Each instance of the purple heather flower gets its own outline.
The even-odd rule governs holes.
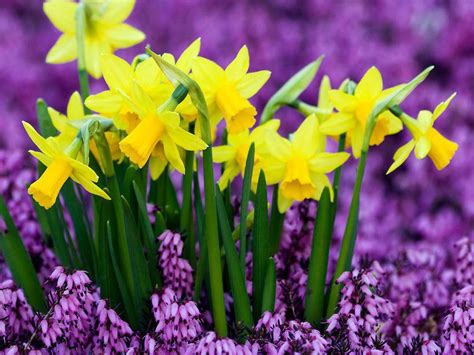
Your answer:
[[[444,353],[461,353],[465,354],[474,352],[474,285],[469,285],[458,291],[454,297],[454,302],[444,323],[442,336]]]
[[[350,351],[361,352],[368,352],[377,350],[390,352],[391,350],[385,341],[380,331],[386,322],[392,317],[393,311],[393,306],[391,302],[379,295],[381,286],[379,278],[384,276],[384,269],[375,261],[369,268],[356,269],[350,272],[345,272],[338,278],[337,282],[343,284],[341,295],[341,299],[338,306],[338,311],[328,319],[328,326],[327,331],[333,340],[332,346],[337,349],[341,346],[341,342],[344,342]]]
[[[455,275],[456,282],[460,285],[474,285],[474,241],[470,239],[466,237],[459,240],[454,244],[457,250],[456,262]]]
[[[158,238],[160,244],[159,249],[159,265],[163,273],[164,285],[172,289],[178,298],[187,298],[192,296],[192,285],[193,281],[192,274],[192,269],[188,261],[182,257],[183,248],[184,244],[180,234],[165,230]]]
[[[244,345],[238,344],[233,340],[229,338],[219,338],[215,332],[211,331],[206,334],[197,342],[195,346],[187,349],[186,354],[196,354],[194,353],[203,354],[223,354],[221,355],[228,354],[245,355],[258,354],[258,345],[252,345],[248,343]]]

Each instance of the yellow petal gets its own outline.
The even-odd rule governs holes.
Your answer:
[[[138,64],[135,69],[135,77],[139,85],[146,91],[150,93],[150,91],[156,88],[159,81],[160,73],[161,73],[159,67],[153,58],[150,57],[144,61]]]
[[[98,176],[94,170],[85,164],[75,159],[69,158],[68,161],[69,163],[73,168],[75,175],[79,176],[79,175],[83,178],[89,180],[93,182],[97,182],[98,180]]]
[[[421,136],[416,142],[415,149],[415,156],[419,159],[424,159],[428,154],[431,148],[431,143],[429,139],[425,136]]]
[[[159,116],[160,120],[164,123],[169,127],[174,129],[175,128],[179,126],[180,122],[180,118],[178,113],[174,112],[166,111],[168,112],[160,113]]]
[[[329,98],[332,103],[337,109],[338,111],[343,112],[354,112],[356,108],[358,103],[357,99],[353,96],[346,93],[340,90],[329,90]]]
[[[399,132],[403,129],[403,125],[399,118],[398,118],[389,111],[385,111],[380,115],[378,117],[372,135],[370,139],[370,145],[377,145],[381,144],[384,140],[385,136],[395,134]]]
[[[436,129],[433,128],[428,131],[428,138],[431,142],[431,148],[428,155],[433,162],[435,166],[438,170],[442,170],[449,164],[458,148],[458,144],[446,138],[439,133]]]
[[[323,190],[327,187],[329,190],[330,196],[330,200],[333,201],[334,195],[333,189],[331,184],[327,176],[324,174],[314,173],[314,171],[311,175],[311,180],[312,180],[315,191],[312,197],[311,198],[315,200],[319,200],[322,194]]]
[[[93,41],[86,41],[85,48],[85,62],[88,73],[96,79],[99,79],[101,76],[101,69],[100,62],[101,54],[106,54],[111,53],[111,49],[109,45],[105,42]]]
[[[130,89],[133,78],[133,73],[132,69],[128,63],[124,60],[116,55],[110,54],[102,54],[100,57],[100,66],[105,80],[109,88],[113,90],[117,89],[121,89],[125,91],[131,90]]]
[[[46,15],[53,25],[59,30],[64,33],[68,33],[72,34],[76,32],[76,26],[75,15],[78,3],[74,2],[64,1],[48,1],[43,4],[43,9]]]
[[[404,163],[411,153],[415,146],[415,142],[414,140],[410,140],[410,141],[398,149],[395,153],[393,157],[394,162],[392,164],[389,168],[386,174],[388,175]]]
[[[216,163],[223,163],[234,159],[236,154],[236,152],[235,148],[231,146],[226,145],[224,146],[217,146],[212,148],[213,158],[213,162]]]
[[[323,174],[328,173],[334,170],[345,163],[350,156],[348,153],[344,152],[332,153],[328,153],[324,152],[316,154],[314,158],[309,161],[309,166],[311,171],[317,173]]]
[[[231,164],[226,164],[225,168],[218,182],[219,187],[222,191],[226,189],[228,187],[229,183],[233,181],[238,174],[239,174],[240,170],[238,165],[234,163],[229,163]]]
[[[238,81],[244,77],[248,70],[249,66],[249,56],[248,49],[245,44],[240,50],[234,60],[229,64],[225,70],[225,72],[227,79],[234,82]]]
[[[48,107],[47,110],[52,122],[53,126],[60,132],[64,131],[66,129],[67,123],[67,118],[56,110],[51,107]]]
[[[271,72],[266,70],[261,70],[263,71],[259,71],[245,74],[236,84],[236,88],[240,95],[246,99],[250,98],[256,94],[263,86],[268,80],[270,78]]]
[[[202,57],[199,57],[195,59],[192,69],[193,77],[196,81],[201,87],[205,91],[210,90],[217,87],[219,83],[224,77],[224,70],[214,62]]]
[[[195,135],[190,133],[178,126],[176,129],[167,131],[169,135],[176,144],[185,149],[189,151],[194,151],[203,150],[207,148],[207,144]]]
[[[103,14],[101,18],[101,22],[102,21],[109,24],[116,24],[120,23],[124,21],[128,18],[132,11],[135,5],[135,0],[108,0],[107,5]]]
[[[122,107],[124,101],[123,97],[119,94],[112,91],[108,90],[102,92],[98,94],[89,96],[85,101],[85,105],[90,109],[99,113],[106,114],[113,114],[119,112]]]
[[[107,200],[110,200],[110,198],[100,187],[96,185],[91,181],[78,174],[73,173],[71,176],[72,180],[81,185],[84,189],[90,193],[98,196],[103,198]]]
[[[383,84],[382,77],[378,69],[373,66],[366,72],[356,87],[354,95],[360,100],[367,101],[371,101],[377,98],[382,92],[383,88]]]
[[[177,147],[173,140],[165,134],[162,140],[164,148],[165,155],[167,160],[168,160],[172,167],[173,167],[181,173],[184,174],[185,172],[185,168]]]
[[[44,153],[49,157],[53,157],[58,154],[57,153],[55,149],[50,145],[48,141],[44,138],[28,123],[24,121],[22,121],[23,126],[25,129],[28,135],[35,145]]]
[[[417,127],[423,134],[427,132],[432,126],[434,120],[433,119],[433,115],[430,111],[426,110],[423,110],[419,112],[417,119]]]
[[[456,92],[455,92],[445,101],[440,103],[435,109],[433,113],[433,122],[446,110],[452,100],[456,95]]]
[[[107,39],[111,46],[115,49],[127,48],[135,45],[143,41],[146,37],[144,33],[134,27],[127,24],[119,24],[114,26],[107,29],[106,34]]]
[[[46,62],[50,64],[59,64],[69,62],[77,58],[77,49],[75,35],[71,34],[62,34],[57,41],[48,53],[46,58]]]
[[[329,92],[331,89],[331,85],[329,76],[325,75],[324,75],[321,81],[318,97],[318,107],[332,110],[333,107],[331,102],[329,98]]]
[[[355,126],[356,122],[355,118],[352,114],[339,112],[331,115],[327,118],[327,120],[322,123],[319,128],[320,132],[326,135],[339,135],[344,133],[351,129]]]
[[[179,69],[185,73],[189,73],[191,69],[193,63],[195,59],[198,55],[200,50],[201,42],[201,40],[202,39],[198,38],[190,44],[183,52],[179,58],[176,63],[176,65]]]
[[[149,161],[149,163],[151,178],[156,181],[161,175],[165,169],[168,163],[167,160],[164,160],[159,157],[156,157],[152,156]]]
[[[319,135],[319,124],[316,117],[313,113],[305,119],[298,128],[294,134],[292,142],[293,146],[303,152],[308,156],[314,154],[319,143],[318,141]]]
[[[84,117],[84,110],[82,101],[79,92],[75,91],[71,96],[68,103],[67,110],[67,115],[68,119],[72,120],[83,119]]]
[[[356,125],[353,130],[351,136],[351,140],[353,156],[356,158],[360,158],[361,152],[362,144],[364,136],[364,130],[360,124],[356,124]]]
[[[278,193],[278,209],[280,213],[285,213],[291,206],[293,202],[294,201],[286,197],[282,194],[281,188],[279,188]]]
[[[136,105],[139,106],[144,115],[152,115],[156,114],[156,109],[157,109],[153,101],[152,100],[144,91],[138,84],[135,80],[132,85],[133,98]]]
[[[52,163],[53,159],[54,158],[50,157],[43,153],[31,150],[27,151],[34,157],[40,161],[43,165],[48,166]]]

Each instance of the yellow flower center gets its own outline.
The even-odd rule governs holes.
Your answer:
[[[282,193],[286,198],[301,201],[307,198],[311,198],[314,194],[316,190],[314,185],[311,180],[309,170],[308,162],[301,154],[294,154],[287,163],[284,178],[281,184]]]
[[[40,178],[29,187],[28,192],[41,206],[47,209],[51,207],[55,202],[61,188],[71,174],[73,169],[66,158],[55,158],[52,163],[47,168]]]
[[[362,101],[360,102],[359,102],[356,109],[355,114],[356,119],[364,126],[372,110],[374,105],[374,101]]]
[[[236,88],[234,84],[226,82],[218,88],[216,95],[216,104],[226,120],[228,132],[232,134],[239,133],[251,127],[255,124],[255,119],[254,117],[257,113],[256,109],[251,105],[249,101],[242,97]]]
[[[165,131],[165,127],[164,125],[157,116],[151,116],[144,118],[130,134],[120,142],[119,146],[122,151],[130,160],[141,168],[145,165],[154,149],[156,145],[161,139]]]
[[[128,111],[120,114],[120,118],[123,122],[125,125],[125,129],[127,133],[129,133],[133,131],[137,126],[140,122],[140,119],[136,113],[130,112]]]

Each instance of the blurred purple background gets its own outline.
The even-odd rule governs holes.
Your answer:
[[[244,43],[250,50],[251,70],[270,69],[273,75],[255,102],[260,109],[272,93],[293,73],[321,54],[327,55],[319,73],[328,73],[335,85],[347,76],[356,80],[372,65],[379,67],[388,85],[408,80],[428,65],[435,64],[435,71],[403,107],[414,116],[420,108],[431,109],[454,91],[459,92],[449,111],[437,123],[442,132],[461,145],[451,166],[441,172],[436,172],[430,161],[411,158],[403,168],[388,177],[384,174],[397,147],[407,140],[403,135],[389,138],[382,148],[374,148],[369,156],[369,165],[362,203],[361,241],[358,245],[359,252],[384,252],[402,241],[417,241],[450,243],[471,231],[474,223],[474,169],[470,156],[474,155],[474,145],[470,137],[474,130],[474,120],[471,113],[474,106],[474,0],[437,1],[433,0],[366,1],[288,0],[237,1],[219,0],[137,0],[137,5],[129,21],[147,34],[147,41],[156,52],[169,51],[177,55],[195,38],[202,37],[202,54],[226,65]],[[35,100],[41,96],[52,106],[61,110],[65,108],[67,98],[78,86],[75,63],[63,65],[47,65],[43,62],[47,52],[59,35],[43,14],[41,1],[3,0],[0,12],[0,148],[18,148],[28,144],[20,124],[21,120],[35,121]],[[279,115],[286,130],[294,127],[300,118],[283,110]],[[142,50],[142,45],[117,53],[130,59]],[[315,104],[317,92],[314,84],[303,99]],[[352,167],[347,167],[344,185],[351,187]],[[384,241],[382,249],[380,243],[363,242],[372,238]],[[92,84],[92,92],[101,87],[101,82]],[[344,191],[345,205],[351,193]]]

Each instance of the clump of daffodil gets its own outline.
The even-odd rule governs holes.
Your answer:
[[[270,130],[274,132],[278,130],[280,124],[280,120],[271,120],[266,123],[256,128],[251,132],[248,130],[235,134],[229,134],[227,138],[227,145],[213,147],[213,158],[215,163],[225,163],[223,172],[218,182],[220,189],[223,191],[238,174],[244,175],[248,152],[251,144],[255,144],[254,166],[252,177],[252,190],[256,190],[259,175],[263,165],[263,160],[259,153],[262,148],[262,145],[266,144],[266,130]]]
[[[129,16],[135,6],[135,0],[82,0],[85,7],[85,18],[84,40],[86,69],[94,78],[101,78],[100,57],[101,53],[113,53],[116,49],[127,48],[142,42],[145,36],[142,32],[127,24],[123,23]],[[76,59],[78,55],[77,36],[77,26],[76,15],[79,3],[68,0],[49,0],[44,3],[43,10],[52,23],[62,34],[47,55],[46,62],[56,64],[69,62]]]
[[[313,114],[305,119],[298,129],[292,136],[291,140],[283,138],[276,133],[267,132],[267,148],[262,154],[265,163],[264,168],[267,184],[279,184],[278,197],[278,208],[281,213],[287,210],[295,200],[300,201],[311,198],[318,201],[324,188],[328,187],[333,195],[331,184],[326,174],[340,166],[348,159],[349,154],[345,152],[333,153],[322,152],[318,149],[319,145],[318,139],[319,135],[317,118]]]
[[[100,64],[103,75],[109,89],[98,94],[89,96],[85,103],[87,107],[107,117],[112,117],[116,126],[120,129],[130,132],[134,129],[139,122],[139,118],[129,105],[123,94],[131,96],[134,83],[138,84],[148,96],[150,96],[155,104],[159,105],[165,102],[170,96],[174,89],[173,85],[164,75],[156,63],[153,58],[148,58],[133,67],[124,60],[117,56],[109,54],[100,56]],[[190,73],[192,61],[199,55],[200,45],[200,39],[197,39],[183,52],[176,62],[176,66],[185,73]],[[195,114],[190,103],[188,98],[177,107],[176,111],[180,113],[185,117]],[[166,53],[162,55],[163,59],[175,65],[175,58],[170,54]]]
[[[400,115],[400,119],[410,132],[413,138],[407,143],[398,149],[393,157],[394,161],[388,170],[387,175],[403,164],[413,150],[417,159],[423,159],[428,155],[438,170],[444,169],[450,162],[458,148],[458,144],[442,136],[433,126],[435,122],[439,117],[447,108],[455,95],[455,92],[445,101],[439,104],[435,109],[433,113],[429,111],[425,110],[420,111],[416,120],[409,116],[403,113]]]
[[[173,111],[179,102],[174,96],[161,106],[157,106],[138,84],[134,83],[131,96],[123,94],[133,109],[140,119],[140,121],[136,127],[130,134],[119,143],[120,149],[130,160],[141,168],[146,164],[150,157],[155,158],[150,163],[151,174],[153,178],[157,178],[164,168],[163,163],[159,162],[169,162],[171,166],[180,172],[184,174],[184,165],[179,152],[178,146],[190,151],[196,151],[206,149],[208,145],[199,138],[180,127],[180,117],[178,113]]]
[[[255,124],[256,108],[247,100],[257,93],[270,77],[270,72],[265,70],[256,72],[248,73],[249,63],[249,55],[247,47],[243,46],[233,61],[229,64],[225,70],[212,61],[199,56],[195,61],[192,68],[193,77],[203,90],[209,110],[210,118],[214,126],[223,116],[226,122],[227,129],[230,134],[234,134],[242,132],[251,127]]]
[[[329,91],[329,98],[338,112],[332,115],[320,126],[321,132],[327,135],[339,135],[343,133],[347,133],[347,141],[352,147],[352,151],[355,158],[360,157],[365,131],[367,121],[376,104],[387,95],[393,92],[394,88],[383,90],[383,83],[381,75],[377,68],[371,67],[364,75],[356,87],[353,95],[346,93],[341,89]],[[370,145],[380,145],[383,141],[385,136],[398,133],[402,128],[402,124],[398,118],[393,115],[390,111],[384,111],[377,117],[375,127],[370,138]]]
[[[89,192],[105,199],[110,199],[108,195],[94,183],[98,181],[98,175],[90,168],[86,165],[75,159],[82,144],[79,139],[75,140],[64,150],[54,139],[46,139],[39,135],[30,124],[23,122],[23,125],[30,138],[41,151],[28,151],[48,168],[45,171],[38,180],[31,184],[27,192],[43,207],[47,209],[51,207],[55,202],[60,191],[65,182],[69,178],[83,186]]]
[[[76,91],[71,96],[68,102],[66,115],[59,112],[52,107],[48,107],[48,112],[54,127],[61,133],[53,139],[58,142],[60,146],[65,147],[69,145],[78,135],[81,125],[84,124],[87,119],[95,116],[86,116],[80,94]],[[110,131],[104,132],[111,154],[113,160],[120,160],[123,156],[119,148],[119,137],[116,132]],[[96,159],[100,162],[98,150],[97,150],[94,139],[90,139],[90,149]]]

